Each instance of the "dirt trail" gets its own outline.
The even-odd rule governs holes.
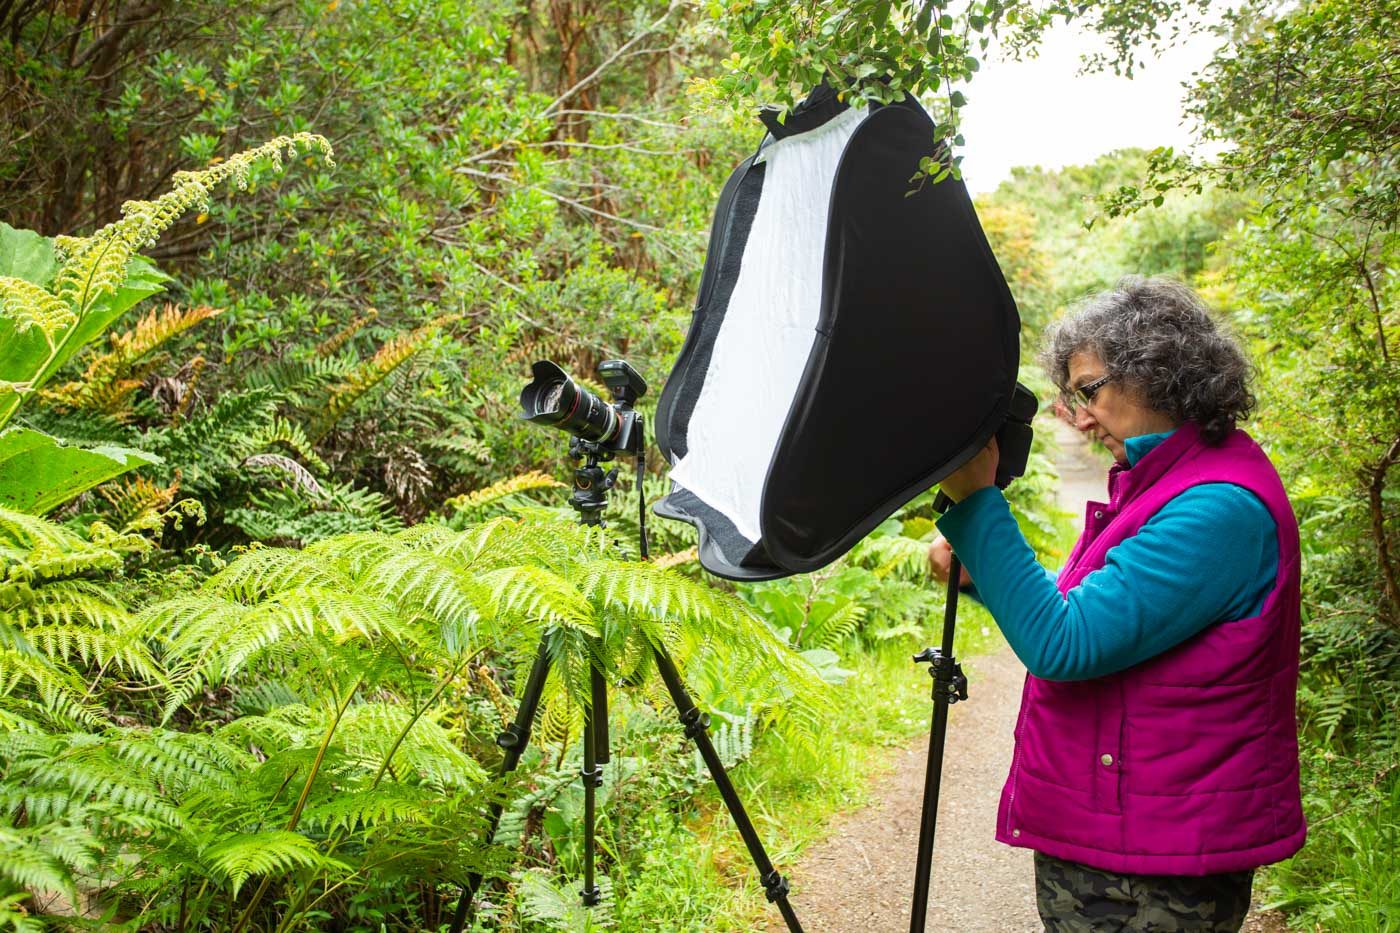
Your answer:
[[[973,933],[1016,933],[1043,929],[1035,908],[1032,853],[997,843],[994,838],[997,803],[1009,763],[1024,668],[1008,649],[996,654],[961,660],[970,682],[970,700],[950,708],[927,925],[929,931],[958,930]],[[806,933],[889,933],[908,929],[928,741],[926,737],[897,752],[893,768],[873,789],[871,806],[837,819],[826,842],[812,848],[796,867],[777,866],[789,874],[793,885],[792,901]],[[1055,435],[1061,449],[1056,461],[1062,478],[1059,501],[1081,528],[1085,501],[1105,495],[1106,461],[1094,456],[1075,430],[1057,422]],[[1245,930],[1262,932],[1283,929],[1275,918],[1252,918]],[[786,930],[775,912],[769,932]]]

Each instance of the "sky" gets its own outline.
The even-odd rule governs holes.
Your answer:
[[[962,110],[965,139],[963,171],[967,185],[974,194],[990,191],[1008,177],[1013,166],[1034,165],[1051,168],[1091,162],[1096,156],[1125,146],[1190,148],[1195,141],[1183,116],[1183,83],[1208,62],[1219,38],[1209,35],[1194,36],[1152,60],[1130,80],[1110,73],[1079,75],[1081,53],[1097,46],[1098,38],[1072,27],[1061,26],[1048,34],[1037,58],[1019,62],[994,58],[986,63],[965,91],[969,104]]]

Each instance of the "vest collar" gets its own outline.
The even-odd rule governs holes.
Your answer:
[[[1199,428],[1194,422],[1187,421],[1144,454],[1130,469],[1126,466],[1116,463],[1110,468],[1108,485],[1110,497],[1110,506],[1116,511],[1139,491],[1154,482],[1187,453],[1201,443]]]
[[[1175,429],[1169,431],[1139,435],[1126,439],[1124,445],[1129,468],[1133,467],[1139,460],[1172,434]]]

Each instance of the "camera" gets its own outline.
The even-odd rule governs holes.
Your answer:
[[[611,405],[577,383],[559,365],[547,360],[539,360],[532,365],[533,379],[520,392],[521,418],[536,423],[549,425],[597,445],[600,450],[639,454],[642,434],[638,426],[639,415],[632,406],[647,390],[646,381],[624,360],[606,360],[599,364],[596,372],[614,396]]]

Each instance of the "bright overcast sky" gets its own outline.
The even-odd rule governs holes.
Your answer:
[[[1194,141],[1182,113],[1183,83],[1208,62],[1219,38],[1209,35],[1192,36],[1148,64],[1131,80],[1106,73],[1079,75],[1081,53],[1097,45],[1097,37],[1064,25],[1050,32],[1037,58],[1019,62],[994,59],[986,63],[965,91],[969,105],[963,110],[964,154],[963,173],[973,194],[993,190],[1016,165],[1038,165],[1049,169],[1090,162],[1099,155],[1123,147],[1191,146]]]

